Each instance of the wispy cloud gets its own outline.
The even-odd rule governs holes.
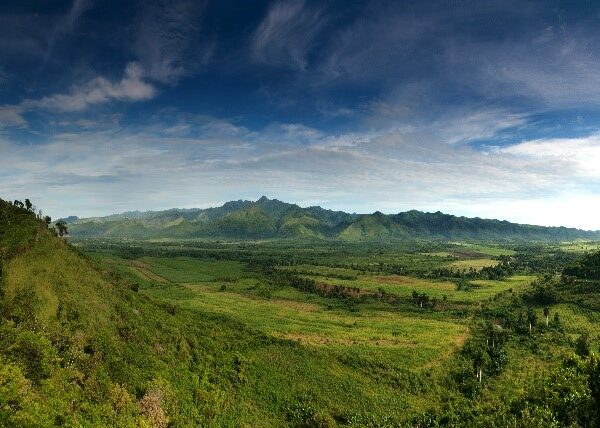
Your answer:
[[[306,5],[304,1],[278,1],[271,6],[266,16],[257,28],[252,40],[252,46],[253,56],[256,61],[272,65],[292,68],[305,69],[308,63],[308,56],[317,36],[327,21],[326,17],[321,10],[312,8]]]
[[[10,105],[0,106],[0,127],[5,126],[23,126],[28,123],[22,115],[24,108],[20,106]]]
[[[519,97],[548,106],[573,106],[591,103],[600,105],[600,76],[597,72],[600,66],[600,34],[595,23],[576,23],[571,26],[548,26],[529,29],[521,34],[500,40],[484,40],[457,38],[448,40],[445,47],[448,60],[448,73],[456,79],[460,80],[476,91],[493,98]]]
[[[406,15],[402,14],[398,3],[377,2],[363,5],[360,16],[356,20],[337,30],[325,47],[316,68],[325,82],[331,79],[340,79],[352,81],[362,81],[372,79],[396,80],[399,73],[404,73],[406,69],[416,65],[410,62],[407,58],[416,49],[422,49],[424,42],[438,26],[438,17],[434,15],[424,16]],[[429,60],[427,51],[422,51],[421,65],[425,65],[422,61]]]
[[[45,66],[52,55],[57,38],[72,30],[75,26],[82,14],[91,8],[93,4],[93,0],[74,0],[69,12],[63,17],[59,18],[58,22],[54,27],[48,39],[48,43],[44,57],[42,66]]]

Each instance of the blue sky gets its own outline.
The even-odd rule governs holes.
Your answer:
[[[4,1],[0,6],[0,198],[29,198],[54,217],[69,215],[90,216],[132,210],[212,206],[234,199],[256,199],[263,194],[287,201],[355,212],[395,212],[416,209],[548,225],[565,225],[600,230],[600,87],[600,6],[595,2],[458,1],[422,2],[380,1],[146,1]]]

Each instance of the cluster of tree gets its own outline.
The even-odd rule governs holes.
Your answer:
[[[560,302],[562,298],[559,289],[559,284],[556,277],[547,274],[532,283],[532,288],[523,294],[522,299],[530,304],[541,305],[552,305]]]
[[[23,200],[25,201],[15,200],[10,204],[16,208],[24,211],[34,216],[38,219],[43,221],[47,226],[50,226],[52,221],[51,217],[43,214],[40,209],[36,214],[36,209],[31,200],[27,198]],[[62,237],[68,233],[68,228],[66,223],[64,220],[60,220],[55,223],[53,228],[58,235]]]
[[[60,220],[55,223],[55,226],[58,232],[59,236],[61,236],[61,237],[67,234],[68,232],[68,228],[65,221],[64,220]]]
[[[506,401],[490,403],[478,400],[449,400],[441,410],[427,411],[413,417],[409,425],[415,427],[544,427],[587,427],[591,428],[600,426],[600,358],[593,352],[586,356],[573,355],[565,357],[559,366],[532,379],[522,391],[514,394]],[[478,371],[480,374],[485,383],[487,368],[493,366],[492,358],[484,347],[475,347],[469,350],[473,365],[469,373],[475,385],[480,385]]]
[[[462,350],[463,356],[471,362],[472,372],[472,378],[461,379],[461,388],[470,396],[479,390],[484,380],[484,375],[491,377],[499,375],[505,367],[508,362],[507,354],[503,348],[509,337],[509,332],[497,323],[489,322],[484,330],[482,335],[470,339]]]
[[[262,271],[270,285],[279,288],[287,286],[292,287],[304,292],[313,293],[325,297],[332,297],[346,299],[356,299],[362,296],[358,287],[349,287],[341,285],[331,285],[317,282],[312,279],[301,276],[294,272],[286,270],[279,269],[267,264],[263,264]]]
[[[35,213],[35,209],[33,205],[29,199],[25,199],[24,202],[23,202],[19,200],[14,200],[12,204],[16,207],[20,208],[32,213]]]
[[[421,308],[429,308],[431,309],[436,307],[437,302],[437,298],[430,298],[430,296],[425,293],[419,293],[415,290],[413,290],[412,295],[412,300],[415,305]]]
[[[555,276],[547,274],[535,281],[531,289],[519,295],[507,292],[501,294],[476,313],[474,333],[461,352],[462,361],[455,372],[455,378],[461,391],[471,398],[477,393],[486,379],[500,374],[508,361],[504,347],[511,337],[519,337],[519,343],[527,343],[535,350],[542,334],[547,331],[553,331],[556,335],[551,336],[565,344],[570,342],[564,335],[564,327],[558,311],[552,311],[551,306],[561,301],[562,297],[558,289],[562,286]],[[575,352],[583,358],[591,355],[591,341],[589,336],[581,335],[574,345]],[[415,297],[419,294],[412,293]]]
[[[580,279],[595,280],[600,280],[600,251],[585,256],[584,258],[566,267],[563,272],[564,275]]]
[[[456,287],[457,291],[471,291],[475,288],[476,288],[468,279],[464,278],[461,278],[456,281]]]
[[[477,279],[502,280],[510,276],[514,275],[518,268],[515,264],[512,258],[505,256],[500,256],[498,265],[488,266],[478,270],[472,267],[467,270],[461,270],[451,267],[446,267],[436,268],[426,272],[424,272],[419,275],[426,278],[447,279]]]

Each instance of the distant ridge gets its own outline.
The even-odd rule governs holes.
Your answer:
[[[600,239],[600,231],[587,231],[573,228],[526,225],[497,220],[461,217],[438,212],[430,213],[415,210],[387,215],[377,211],[372,214],[353,214],[325,209],[318,206],[303,207],[263,196],[255,201],[244,200],[230,201],[219,207],[200,209],[170,209],[162,211],[134,211],[102,217],[80,218],[73,216],[63,219],[69,223],[70,235],[76,237],[106,237],[140,239],[175,238],[254,239],[285,238],[318,239],[334,239],[353,242],[393,240],[415,238],[440,239],[480,239],[541,240],[554,241],[580,239]]]

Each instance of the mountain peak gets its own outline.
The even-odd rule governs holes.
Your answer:
[[[257,202],[262,203],[267,202],[270,200],[264,195],[260,197],[257,201]]]

